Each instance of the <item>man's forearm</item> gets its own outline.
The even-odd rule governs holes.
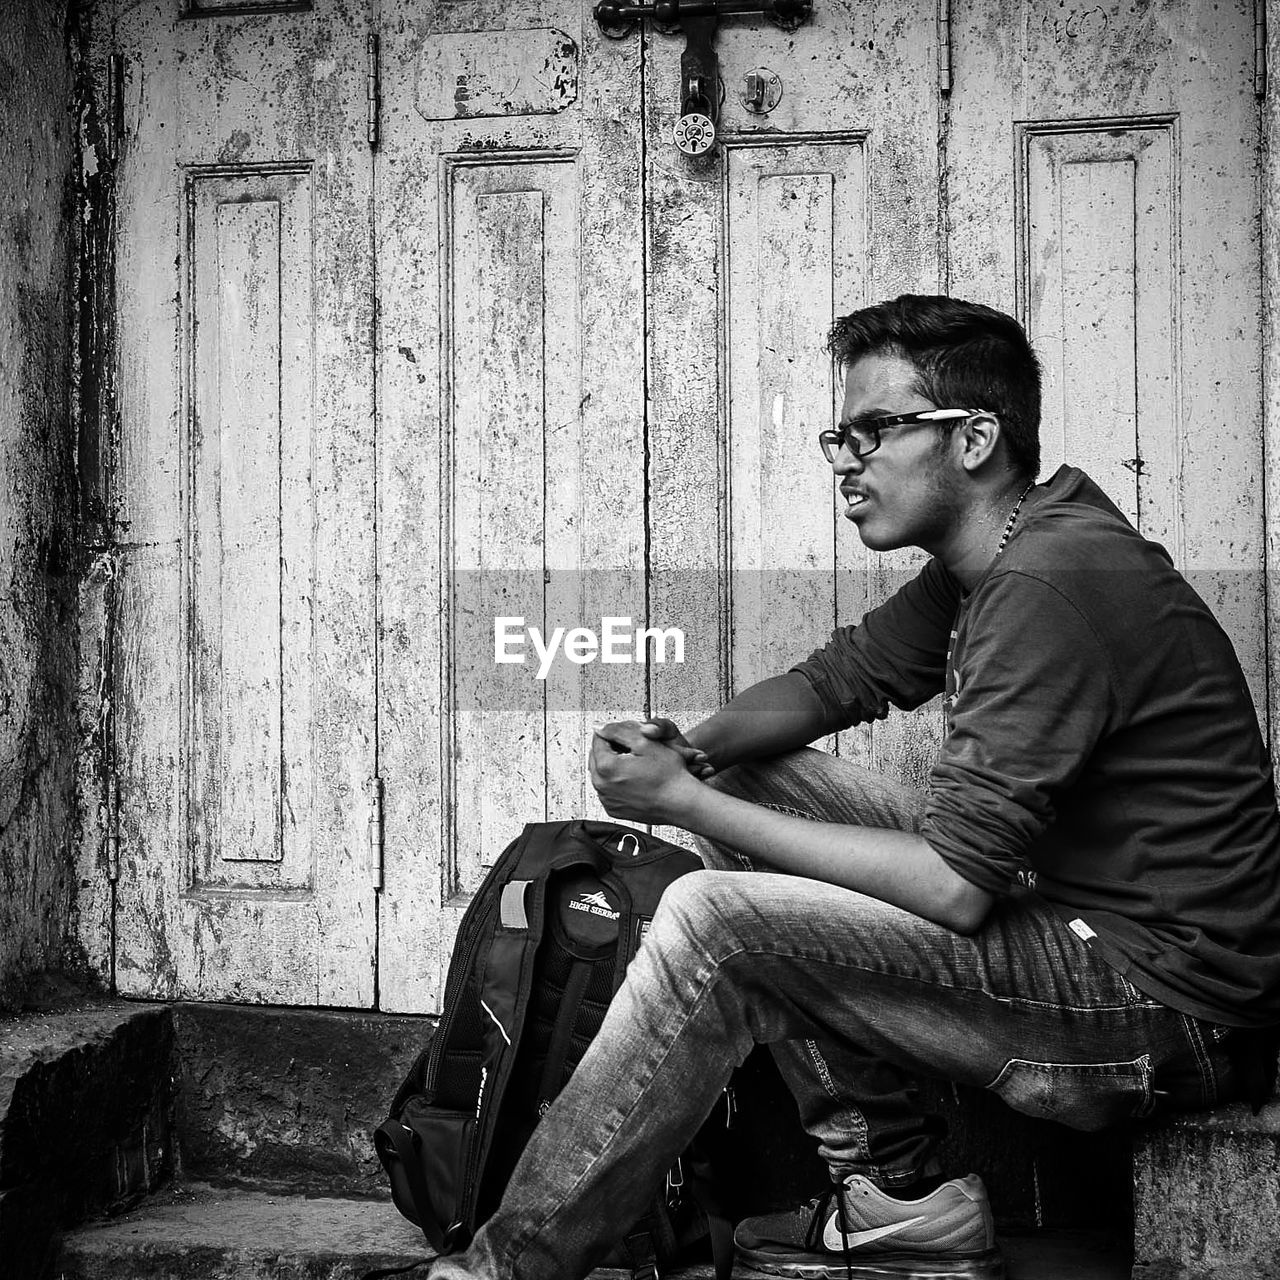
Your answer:
[[[911,832],[817,822],[764,808],[717,791],[702,783],[683,785],[680,812],[669,816],[671,822],[752,856],[762,870],[777,869],[853,889],[965,934],[974,931],[988,912],[992,897],[954,872],[922,837]]]
[[[847,887],[890,903],[963,933],[976,929],[990,907],[991,896],[956,873],[922,837],[910,832],[821,822],[782,813],[727,794],[693,776],[681,751],[645,734],[638,722],[619,722],[600,727],[593,738],[590,760],[591,779],[608,813],[626,819],[678,826],[758,859],[776,869]]]
[[[744,760],[769,756],[808,745],[828,730],[826,709],[807,680],[797,673],[787,673],[758,682],[730,700],[724,707],[686,733],[688,742],[706,753],[715,767],[721,769]]]

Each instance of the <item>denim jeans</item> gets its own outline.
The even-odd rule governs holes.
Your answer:
[[[1177,1083],[1180,1105],[1214,1105],[1220,1083],[1215,1029],[1146,998],[1095,954],[1032,892],[1000,899],[977,934],[964,936],[858,892],[795,876],[741,870],[749,864],[735,853],[700,841],[709,868],[678,880],[668,891],[596,1039],[530,1141],[497,1211],[464,1252],[433,1264],[432,1280],[565,1280],[584,1275],[639,1216],[670,1165],[712,1109],[734,1069],[757,1043],[769,1044],[834,1177],[857,1172],[890,1189],[939,1170],[933,1152],[941,1126],[917,1108],[913,1081],[926,1075],[991,1089],[1018,1110],[1088,1130],[1153,1113],[1164,1068]],[[714,782],[720,789],[817,820],[917,830],[924,797],[847,761],[807,750],[729,770]]]

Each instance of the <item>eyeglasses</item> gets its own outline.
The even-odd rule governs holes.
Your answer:
[[[882,432],[900,426],[923,424],[942,424],[952,426],[985,411],[954,408],[940,408],[924,411],[856,420],[839,428],[818,432],[818,440],[827,461],[833,463],[842,447],[847,448],[855,457],[863,458],[880,448]]]

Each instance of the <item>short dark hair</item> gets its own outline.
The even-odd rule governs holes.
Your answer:
[[[1040,465],[1041,374],[1039,362],[1022,327],[1012,317],[993,308],[948,297],[906,294],[836,319],[828,337],[828,348],[843,370],[865,355],[886,352],[900,355],[916,367],[918,392],[940,407],[987,408],[1000,418],[1010,466],[1026,479],[1035,479]]]

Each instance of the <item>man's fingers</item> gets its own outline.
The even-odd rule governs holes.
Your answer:
[[[641,730],[641,726],[635,721],[624,721],[611,723],[597,727],[594,731],[595,737],[612,746],[614,750],[624,752],[633,751],[651,741]]]
[[[640,723],[640,730],[646,737],[659,740],[680,738],[683,736],[675,722],[668,718],[660,717],[654,717]]]
[[[616,776],[618,763],[621,759],[618,749],[597,733],[593,737],[588,755],[589,776],[594,788],[598,791]]]

